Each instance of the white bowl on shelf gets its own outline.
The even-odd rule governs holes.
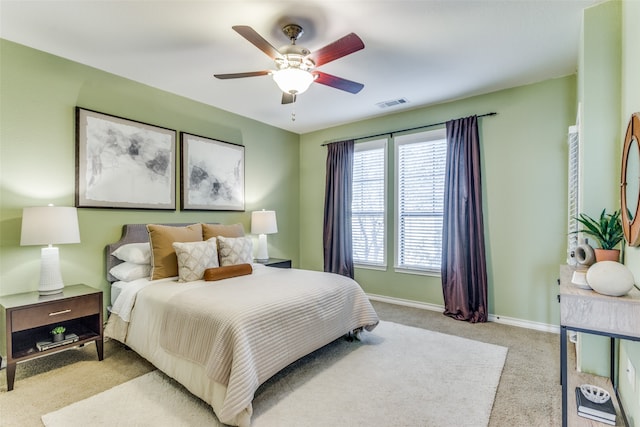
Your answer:
[[[584,289],[591,289],[591,288],[588,284],[586,278],[587,271],[585,270],[575,270],[573,273],[571,283],[575,286]]]
[[[580,386],[581,391],[585,398],[586,398],[592,402],[600,404],[604,403],[610,399],[610,394],[605,390],[597,386],[589,384],[584,384]]]

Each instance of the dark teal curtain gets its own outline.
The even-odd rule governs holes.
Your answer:
[[[324,260],[324,271],[340,274],[352,278],[354,277],[354,271],[352,247],[352,216],[351,212],[352,198],[354,140],[348,140],[329,144],[326,163],[326,181],[323,232]]]
[[[459,320],[464,320],[474,323],[487,321],[487,281],[482,202],[480,148],[477,115],[465,118],[453,120],[446,123],[447,151],[443,221],[442,258],[441,276],[445,306],[444,314]]]

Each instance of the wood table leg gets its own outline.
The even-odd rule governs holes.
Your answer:
[[[7,368],[6,366],[7,374],[6,372],[7,378],[7,390],[9,391],[13,390],[17,363],[13,362],[11,363],[7,363]]]
[[[567,330],[566,326],[561,326],[560,331],[560,340],[561,338],[560,347],[560,355],[561,359],[560,364],[561,379],[562,393],[562,426],[565,427],[567,426],[567,418],[568,416],[567,411],[568,395],[567,397],[568,389],[568,383],[567,360]]]
[[[98,357],[98,360],[101,361],[103,360],[103,352],[104,344],[102,339],[95,340],[97,353]]]

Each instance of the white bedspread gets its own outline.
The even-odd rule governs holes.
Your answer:
[[[130,319],[125,342],[135,350],[211,405],[222,422],[234,425],[248,425],[252,412],[251,402],[257,387],[274,374],[299,358],[325,345],[352,330],[364,327],[370,330],[378,323],[378,318],[362,289],[352,280],[342,276],[307,270],[281,269],[255,265],[253,274],[214,282],[179,283],[173,279],[154,281],[143,280],[132,282],[123,290],[114,307],[114,321]]]
[[[117,298],[113,303],[111,310],[111,313],[117,315],[126,322],[130,322],[130,316],[139,291],[152,284],[156,284],[166,282],[173,283],[177,283],[177,277],[176,277],[152,281],[148,278],[142,278],[131,282],[127,282],[126,286],[121,286],[119,294]]]

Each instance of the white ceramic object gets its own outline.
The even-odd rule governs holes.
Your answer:
[[[580,244],[575,250],[575,258],[578,264],[582,265],[587,267],[592,265],[596,262],[594,249],[588,244]]]
[[[630,270],[623,264],[613,261],[600,261],[591,266],[588,270],[586,276],[587,284],[595,291],[602,294],[612,296],[621,296],[626,294],[633,288],[635,280]]]
[[[584,289],[591,289],[591,288],[587,283],[586,279],[586,275],[587,271],[585,270],[575,270],[573,273],[571,282],[575,286]]]
[[[597,386],[588,384],[584,384],[580,386],[582,394],[589,400],[595,403],[599,404],[604,403],[610,399],[610,394],[605,390]]]

